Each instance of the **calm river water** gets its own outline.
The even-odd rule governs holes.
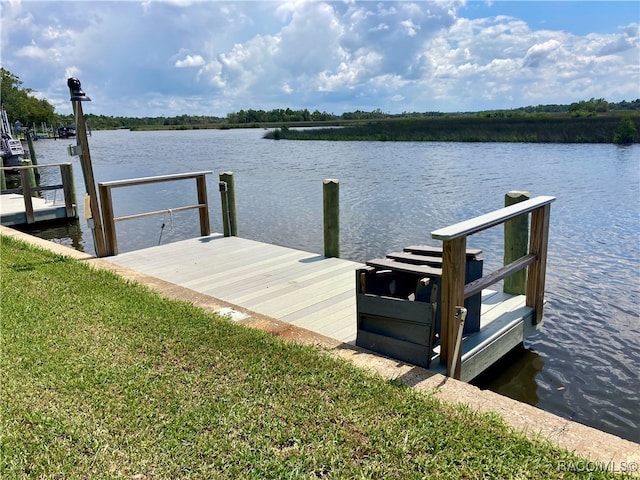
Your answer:
[[[217,174],[229,170],[235,173],[239,236],[322,253],[322,179],[340,179],[341,255],[352,260],[363,261],[415,243],[439,245],[430,239],[430,231],[502,207],[507,190],[527,190],[533,196],[550,195],[558,198],[552,205],[544,327],[524,344],[527,349],[499,366],[496,378],[484,380],[482,386],[573,420],[640,442],[640,146],[537,144],[464,143],[306,142],[263,140],[264,129],[148,132],[96,131],[89,140],[96,182],[212,169],[208,182],[212,231],[222,231]],[[191,211],[118,223],[119,249],[123,252],[200,235],[196,212]],[[115,211],[117,216],[196,203],[193,181],[114,190]],[[65,140],[46,140],[35,143],[39,164],[72,160],[78,193],[84,189],[78,158],[67,157]],[[484,249],[485,271],[496,269],[502,262],[502,234],[499,228],[470,237],[468,246]],[[36,234],[93,253],[93,242],[83,219],[76,227],[50,229]]]

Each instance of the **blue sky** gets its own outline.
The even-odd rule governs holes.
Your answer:
[[[1,0],[1,64],[56,107],[58,113],[71,113],[66,78],[77,76],[93,102],[84,106],[87,113],[121,116],[225,115],[242,109],[305,108],[341,114],[346,111],[380,109],[389,113],[437,111],[452,112],[510,108],[602,98],[615,102],[640,98],[640,2],[634,1],[394,1],[198,1],[194,0],[64,1]]]

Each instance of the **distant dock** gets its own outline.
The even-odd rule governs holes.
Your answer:
[[[32,207],[30,214],[25,206],[24,196],[17,194],[8,194],[0,196],[0,223],[5,226],[15,226],[55,221],[65,220],[77,217],[74,205],[72,214],[68,215],[67,209],[65,205],[55,204],[40,198],[31,198]]]
[[[66,221],[78,217],[78,213],[75,196],[71,163],[62,163],[60,164],[34,165],[25,165],[18,167],[1,167],[2,172],[2,188],[0,198],[0,223],[5,226],[33,225],[44,222]],[[37,184],[34,173],[36,171],[48,168],[60,169],[60,184],[42,185]],[[60,202],[49,201],[38,196],[43,191],[62,190],[63,196]],[[7,188],[7,178],[11,174],[19,176],[18,186],[14,188]]]

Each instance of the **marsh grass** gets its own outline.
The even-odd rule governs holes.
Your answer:
[[[515,142],[550,143],[613,143],[622,118],[617,112],[589,117],[573,117],[566,114],[514,117],[488,117],[468,115],[406,119],[390,119],[382,121],[373,121],[336,128],[324,128],[303,130],[287,129],[270,131],[263,137],[271,139],[351,141],[430,141],[453,142]],[[640,115],[628,116],[628,121],[640,131]],[[629,137],[630,142],[640,142],[640,135],[637,131]]]
[[[146,288],[72,260],[2,237],[1,252],[1,441],[0,478],[119,478],[142,479],[194,478],[380,478],[391,479],[430,478],[440,479],[511,478],[609,478],[613,475],[599,471],[586,474],[558,471],[559,462],[575,461],[575,457],[544,442],[535,442],[511,431],[497,415],[480,415],[462,407],[452,407],[401,385],[375,377],[311,347],[289,344],[264,333],[243,327],[184,303],[164,299]]]

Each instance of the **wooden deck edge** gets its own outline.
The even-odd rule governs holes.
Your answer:
[[[77,211],[74,205],[74,216],[67,216],[66,207],[62,205],[60,206],[53,206],[42,209],[34,210],[34,223],[28,224],[26,213],[22,212],[15,212],[4,214],[0,214],[0,225],[8,227],[23,225],[33,225],[44,222],[63,221],[77,218]]]
[[[78,218],[78,214],[77,205],[72,204],[72,216],[67,215],[67,209],[64,202],[54,202],[38,197],[32,197],[31,200],[33,208],[34,220],[30,225],[45,222],[52,222]],[[0,224],[6,226],[28,225],[27,219],[26,208],[24,204],[24,196],[16,194],[4,194],[0,196]]]
[[[640,465],[640,445],[605,432],[563,418],[535,407],[439,374],[428,370],[381,356],[352,345],[346,344],[279,320],[250,312],[250,317],[240,322],[249,327],[269,332],[286,340],[320,347],[321,351],[350,362],[356,366],[390,380],[399,381],[412,388],[451,404],[463,404],[476,411],[498,413],[514,430],[522,432],[530,438],[547,440],[591,461],[617,465],[635,463]],[[86,261],[95,268],[111,271],[125,278],[148,286],[166,298],[188,301],[199,307],[209,311],[216,311],[223,307],[230,307],[239,310],[243,309],[211,297],[114,264],[62,245],[25,234],[9,228],[0,226],[0,234],[12,237],[33,245],[50,250],[58,254]],[[640,477],[640,472],[634,472],[635,476]]]

